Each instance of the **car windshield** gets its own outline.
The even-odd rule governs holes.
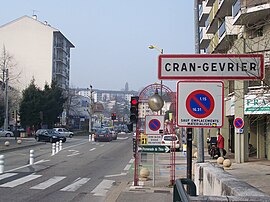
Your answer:
[[[100,129],[99,131],[98,129],[96,133],[99,134],[105,134],[109,133],[109,131],[104,129]]]
[[[177,137],[175,136],[164,136],[164,140],[169,141],[176,141],[177,139]]]

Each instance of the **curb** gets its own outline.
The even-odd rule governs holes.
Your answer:
[[[3,153],[7,152],[12,151],[23,149],[29,147],[33,147],[45,144],[45,142],[37,142],[37,143],[25,145],[21,145],[19,146],[17,145],[13,147],[9,147],[11,146],[4,148],[6,149],[0,149],[0,152]]]

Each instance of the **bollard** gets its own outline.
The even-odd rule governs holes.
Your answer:
[[[52,155],[55,155],[55,143],[52,143]]]
[[[63,150],[62,149],[62,140],[60,140],[59,147],[59,151]]]
[[[30,157],[29,164],[32,165],[34,164],[34,150],[30,150]]]
[[[95,135],[93,133],[92,136],[92,141],[95,141],[95,137],[94,139]]]
[[[92,140],[92,136],[90,134],[89,136],[89,142],[93,141]]]
[[[0,155],[0,174],[4,173],[4,155]]]
[[[60,152],[59,151],[59,142],[56,142],[56,153]]]

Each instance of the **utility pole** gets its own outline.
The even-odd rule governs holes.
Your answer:
[[[90,85],[90,97],[89,112],[89,132],[92,136],[92,106],[93,102],[92,91],[92,85]]]
[[[199,33],[199,11],[198,6],[199,8],[198,1],[199,0],[194,0],[194,17],[195,41],[195,52],[196,54],[200,54]],[[197,132],[197,146],[198,162],[200,163],[204,162],[204,133],[203,128],[199,128]]]

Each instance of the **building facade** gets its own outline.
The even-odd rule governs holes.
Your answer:
[[[246,81],[240,80],[228,81],[224,81],[225,85],[225,110],[224,125],[221,131],[225,139],[225,148],[236,154],[235,155],[236,162],[240,163],[248,160],[251,155],[260,159],[270,159],[270,126],[268,126],[270,121],[270,99],[269,95],[270,83],[269,64],[270,56],[270,0],[199,0],[199,30],[200,52],[211,54],[243,54],[258,53],[264,55],[264,64],[265,78],[262,80],[252,80]],[[244,119],[245,125],[243,134],[239,133],[235,128],[233,122],[236,117],[240,117]],[[217,130],[212,130],[213,136]]]
[[[12,57],[13,61],[16,65],[12,67],[8,67],[11,75],[12,73],[18,82],[14,84],[18,89],[22,90],[28,86],[33,78],[37,87],[43,88],[46,83],[50,84],[53,80],[57,82],[62,89],[68,90],[69,86],[70,70],[70,49],[75,47],[58,29],[52,27],[46,22],[41,22],[37,20],[37,16],[30,17],[28,16],[23,16],[0,27],[0,42],[1,50],[4,49]]]

